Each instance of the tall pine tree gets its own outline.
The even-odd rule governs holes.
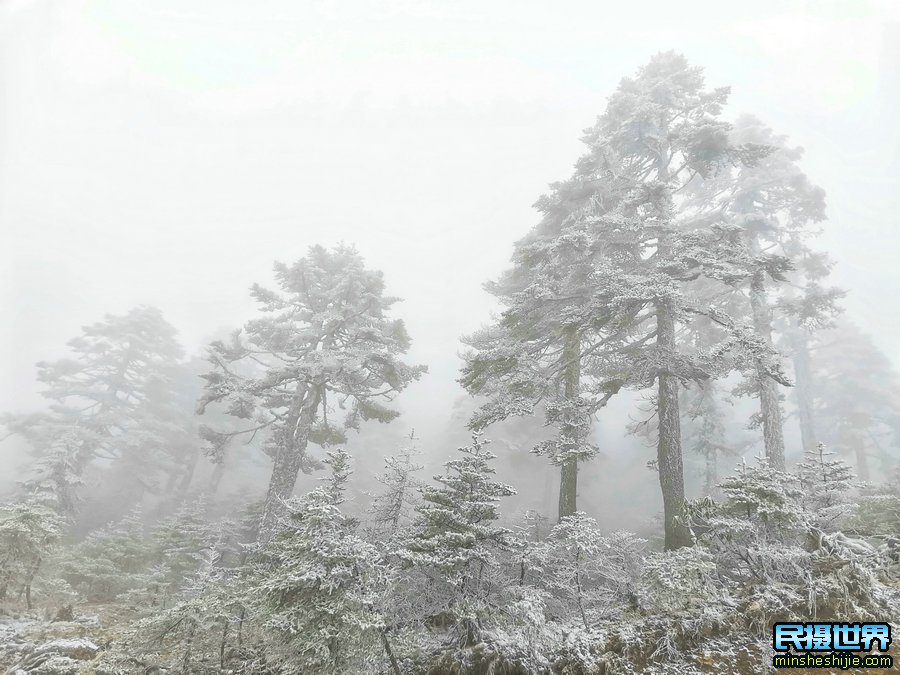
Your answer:
[[[388,318],[388,312],[397,299],[384,294],[383,273],[364,268],[363,260],[354,248],[342,245],[330,250],[313,245],[305,257],[292,264],[275,263],[275,276],[280,288],[277,292],[254,284],[252,293],[265,316],[247,322],[228,344],[218,340],[209,347],[210,371],[204,375],[207,385],[199,407],[201,412],[212,403],[222,403],[229,414],[248,423],[243,430],[222,432],[205,427],[204,434],[218,448],[236,436],[251,436],[263,431],[268,434],[267,450],[274,462],[260,532],[263,543],[273,538],[285,500],[290,497],[300,471],[310,472],[317,464],[306,451],[310,442],[325,446],[345,441],[347,429],[357,429],[362,421],[390,422],[399,414],[386,404],[427,369],[422,366],[411,366],[400,360],[411,344],[402,320]],[[255,370],[237,368],[248,361],[258,366]]]

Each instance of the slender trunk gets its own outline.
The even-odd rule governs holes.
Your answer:
[[[32,583],[42,563],[42,558],[38,557],[34,564],[30,569],[27,576],[24,587],[24,591],[26,602],[26,606],[28,610],[33,610],[31,594]]]
[[[815,423],[813,401],[813,393],[814,389],[809,349],[806,336],[799,327],[791,327],[788,336],[793,360],[795,383],[795,391],[803,450],[807,453],[814,452],[818,444]]]
[[[702,412],[702,446],[704,462],[704,490],[707,495],[714,495],[718,482],[718,458],[719,446],[716,441],[720,439],[713,416],[717,414],[717,405],[715,401],[716,393],[712,382],[707,380],[696,383],[701,399],[700,403]],[[698,338],[696,345],[701,350],[704,346]]]
[[[182,472],[179,483],[177,487],[177,492],[180,497],[184,497],[187,493],[193,480],[199,460],[200,456],[199,448],[192,449],[187,463]]]
[[[711,443],[707,446],[705,455],[704,488],[707,495],[712,495],[716,488],[718,482],[717,459],[717,449],[715,445]]]
[[[566,411],[560,434],[560,449],[561,465],[558,515],[560,519],[575,513],[577,509],[577,493],[578,461],[577,456],[581,440],[581,423],[577,411],[573,408]],[[572,403],[579,397],[580,379],[580,341],[577,329],[568,327],[565,332],[565,343],[562,357],[564,362],[564,397],[567,403]]]
[[[243,626],[245,619],[246,609],[242,607],[240,613],[238,625],[237,644],[238,650],[241,650],[243,645]]]
[[[762,419],[765,453],[771,465],[782,472],[785,468],[785,452],[783,432],[783,416],[777,383],[758,365],[757,374],[759,388],[760,414]],[[766,296],[764,271],[757,270],[751,279],[750,292],[750,303],[754,326],[758,334],[765,339],[768,344],[772,345],[772,322],[771,313]],[[751,250],[755,253],[759,253],[759,244],[756,234],[751,234]]]
[[[210,495],[214,495],[218,490],[225,471],[225,467],[224,458],[222,460],[215,463],[214,467],[209,479],[206,492]]]
[[[383,645],[385,652],[389,659],[394,675],[402,675],[402,674],[397,661],[394,655],[388,639],[386,629],[382,629],[380,630]]]
[[[224,672],[225,654],[230,624],[227,618],[224,619],[224,626],[221,638],[219,654],[220,658],[220,671]]]
[[[580,563],[581,553],[580,549],[576,551],[575,564],[575,571],[576,593],[577,603],[579,610],[585,629],[590,630],[583,603],[581,582],[580,575]]]
[[[295,401],[285,423],[274,462],[259,532],[259,542],[264,545],[269,543],[276,533],[280,516],[285,512],[284,503],[292,494],[305,457],[311,425],[314,421],[321,395],[318,389],[314,387],[304,389],[297,393]]]
[[[178,480],[178,474],[177,470],[173,470],[168,473],[168,477],[165,486],[163,490],[164,494],[169,495],[173,493]]]
[[[861,481],[866,482],[870,481],[871,477],[868,464],[868,457],[866,451],[866,445],[863,438],[855,438],[853,445],[857,467],[857,478]]]
[[[670,550],[689,545],[690,537],[687,528],[679,520],[685,500],[679,405],[678,396],[679,382],[675,376],[663,369],[658,374],[658,470],[663,500],[665,540],[665,549]],[[666,301],[656,301],[657,323],[657,347],[660,351],[663,362],[668,361],[675,352],[675,323],[671,309]]]
[[[185,652],[183,658],[183,673],[190,673],[190,661],[192,653],[193,641],[196,629],[196,624],[192,619],[191,622],[186,641]]]

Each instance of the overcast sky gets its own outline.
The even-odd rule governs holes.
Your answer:
[[[900,242],[895,219],[900,210],[897,107],[900,102],[900,2],[686,2],[376,1],[116,0],[0,0],[0,305],[0,410],[21,410],[37,405],[33,362],[59,356],[80,326],[141,303],[160,307],[189,350],[197,350],[212,332],[242,324],[255,311],[247,291],[253,281],[270,282],[272,261],[298,259],[312,243],[354,242],[372,267],[384,269],[390,293],[406,298],[397,308],[414,340],[413,358],[432,368],[404,405],[415,418],[435,408],[443,418],[454,395],[460,336],[487,320],[492,305],[480,285],[504,268],[514,242],[537,221],[531,205],[551,181],[567,177],[581,152],[580,131],[591,124],[621,77],[631,74],[655,52],[674,48],[705,69],[709,86],[732,85],[730,116],[751,111],[807,150],[804,169],[828,194],[830,220],[821,244],[839,261],[834,281],[848,289],[847,311],[895,361],[900,357]]]

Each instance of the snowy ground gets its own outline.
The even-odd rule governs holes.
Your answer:
[[[97,607],[74,617],[73,621],[50,621],[34,616],[18,616],[0,615],[0,673],[19,675],[26,673],[40,673],[46,675],[72,675],[98,672],[88,665],[110,640],[110,633],[97,614],[104,614],[105,607]],[[113,616],[108,616],[111,621],[115,620]]]

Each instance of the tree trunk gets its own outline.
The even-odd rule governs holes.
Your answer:
[[[868,464],[868,458],[866,450],[866,444],[863,438],[854,438],[852,445],[854,450],[857,468],[857,478],[861,481],[866,482],[870,481],[871,477]]]
[[[192,449],[188,461],[182,471],[177,489],[180,498],[186,496],[193,480],[200,457],[200,448]]]
[[[788,335],[794,369],[795,383],[795,391],[803,450],[807,453],[814,452],[818,444],[815,423],[813,401],[813,381],[809,350],[806,336],[799,327],[791,326]]]
[[[689,545],[690,539],[688,529],[677,520],[682,513],[685,499],[678,391],[679,383],[676,377],[662,368],[658,374],[658,470],[663,500],[665,539],[665,549],[670,550]],[[656,305],[657,321],[657,347],[664,362],[675,353],[675,325],[671,309],[666,301],[658,301]]]
[[[783,416],[777,384],[761,367],[757,367],[757,376],[759,387],[760,415],[762,420],[765,452],[769,462],[774,468],[781,471],[785,471],[785,453],[783,431]],[[750,290],[750,303],[755,330],[771,347],[772,341],[771,313],[766,297],[764,271],[758,270],[752,276]],[[756,235],[752,235],[751,248],[755,253],[759,251],[759,245]]]
[[[386,629],[382,628],[380,631],[382,642],[385,652],[389,659],[394,675],[402,675],[399,665],[393,652],[388,638],[386,633]]]
[[[173,493],[178,480],[178,475],[179,475],[177,470],[173,470],[168,472],[168,477],[163,492],[165,495],[169,495]]]
[[[573,515],[577,510],[577,480],[578,472],[577,459],[573,457],[562,460],[560,474],[560,484],[558,514],[560,520],[565,517]]]
[[[31,568],[29,570],[24,586],[24,591],[26,602],[26,606],[28,610],[33,610],[31,593],[33,581],[42,563],[42,558],[38,557]]]
[[[311,427],[320,401],[321,393],[317,387],[303,389],[297,393],[294,404],[285,422],[284,430],[280,438],[269,485],[259,532],[259,542],[264,545],[269,543],[277,532],[279,521],[285,510],[284,503],[292,494],[305,457]]]
[[[574,514],[577,509],[577,501],[578,453],[581,440],[581,426],[577,411],[570,409],[565,412],[565,416],[560,432],[560,447],[561,465],[558,516],[560,519]],[[580,339],[576,328],[568,328],[565,332],[565,342],[563,352],[564,372],[564,397],[567,403],[575,401],[579,397],[580,381]]]
[[[665,549],[670,550],[691,544],[689,530],[678,520],[682,513],[685,499],[679,404],[679,382],[675,376],[663,367],[658,371],[658,418],[659,426],[657,456],[659,477],[663,499],[664,517]],[[669,362],[676,353],[674,315],[668,301],[658,298],[654,304],[657,321],[656,347],[662,364]],[[663,184],[669,184],[669,164],[671,160],[668,136],[668,120],[661,119],[658,153],[655,161],[658,181]],[[660,231],[657,243],[657,256],[665,262],[670,253],[669,233],[666,224]],[[670,189],[659,206],[661,212],[667,211],[672,205]]]
[[[219,653],[220,667],[220,671],[225,672],[224,666],[225,662],[225,655],[230,624],[227,618],[223,619],[224,625],[221,637]]]
[[[705,456],[704,483],[704,489],[707,495],[712,495],[716,490],[716,486],[718,482],[717,449],[714,444],[709,444],[706,449]]]
[[[210,476],[206,491],[210,495],[215,495],[218,490],[225,471],[225,464],[224,459],[215,463],[213,470]]]
[[[238,625],[237,646],[238,650],[241,650],[243,646],[243,626],[245,618],[246,613],[246,609],[242,607],[240,612]]]
[[[779,395],[776,382],[770,378],[760,375],[760,409],[763,425],[763,433],[766,457],[772,466],[780,471],[784,471],[786,466],[785,457],[783,431],[783,419]]]
[[[192,652],[193,642],[196,630],[196,623],[192,618],[191,621],[186,640],[185,650],[182,662],[183,664],[183,673],[190,673],[190,663]]]

